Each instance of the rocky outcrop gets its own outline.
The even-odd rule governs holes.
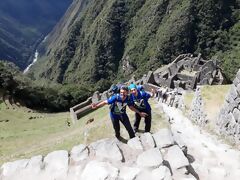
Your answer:
[[[74,147],[68,152],[63,150],[51,152],[46,157],[38,156],[29,159],[25,159],[6,163],[1,166],[0,180],[31,179],[41,180],[56,179],[60,180],[75,179],[91,180],[108,179],[121,179],[125,180],[142,179],[156,180],[163,179],[172,179],[172,175],[176,173],[179,178],[194,178],[191,174],[187,175],[181,172],[186,172],[190,163],[180,147],[176,143],[169,129],[161,129],[160,131],[152,135],[149,133],[145,133],[138,137],[132,138],[126,145],[116,139],[102,139],[87,146],[82,144]]]
[[[197,87],[195,93],[194,97],[192,101],[191,111],[190,114],[190,118],[194,121],[199,125],[202,127],[206,125],[208,121],[207,119],[207,115],[205,113],[204,108],[204,104],[201,94],[201,87]]]
[[[240,144],[240,70],[239,70],[235,79],[234,80],[229,92],[226,97],[225,100],[223,107],[221,108],[217,122],[218,132],[219,133],[223,135],[228,139],[229,139],[234,143]]]

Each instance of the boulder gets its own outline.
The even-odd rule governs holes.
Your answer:
[[[152,148],[154,149],[150,149],[144,152],[138,156],[137,161],[137,165],[140,167],[157,167],[162,164],[163,160],[161,153],[158,148]]]
[[[139,174],[140,170],[139,168],[129,167],[122,167],[120,171],[119,178],[123,180],[135,180],[136,176]]]
[[[121,161],[123,160],[123,156],[120,150],[115,141],[108,139],[104,139],[91,144],[90,146],[92,147],[95,152],[95,154],[98,158],[103,159],[108,159],[112,161]]]
[[[160,167],[153,170],[152,171],[152,180],[163,180],[168,179],[168,180],[172,179],[171,177],[171,173],[169,169],[170,168],[165,167],[167,166],[162,166],[162,164]]]
[[[173,146],[167,149],[167,152],[165,156],[164,155],[164,160],[168,161],[170,165],[173,170],[176,169],[184,167],[189,165],[188,159],[185,157],[181,149],[176,145]]]
[[[173,139],[171,131],[169,129],[163,128],[165,129],[162,129],[156,133],[152,135],[154,136],[153,137],[156,143],[156,146],[160,148],[166,147],[174,144],[174,139]]]
[[[156,146],[153,138],[151,134],[152,133],[147,132],[147,133],[142,134],[140,137],[142,144],[145,150],[153,148],[155,148],[155,146]]]
[[[52,177],[53,179],[56,178],[62,178],[66,177],[68,169],[68,152],[64,150],[60,150],[58,151],[54,151],[50,153],[44,158],[45,172],[46,176]]]
[[[133,149],[139,150],[143,150],[143,147],[141,142],[139,138],[140,137],[135,137],[129,140],[128,141],[127,143],[129,147],[131,147]]]
[[[77,162],[87,159],[89,154],[89,151],[86,145],[81,144],[77,146],[75,146],[73,147],[70,153],[70,157],[71,161],[76,162]]]
[[[4,163],[1,167],[2,175],[6,177],[11,176],[18,173],[27,167],[27,165],[29,161],[29,159],[21,159],[23,160],[19,160],[11,162]]]
[[[86,166],[83,171],[82,176],[81,174],[81,179],[86,180],[99,180],[112,179],[116,179],[118,175],[119,170],[111,165],[111,164],[107,162],[91,161],[86,165]]]

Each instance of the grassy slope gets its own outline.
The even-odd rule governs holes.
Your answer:
[[[70,150],[75,145],[82,143],[87,144],[103,138],[114,137],[114,134],[112,126],[108,113],[108,107],[104,107],[95,111],[92,113],[80,119],[78,123],[74,126],[68,127],[66,122],[71,119],[68,112],[52,114],[29,112],[29,109],[23,108],[11,109],[7,109],[4,103],[0,102],[0,152],[0,164],[7,161],[10,161],[21,158],[28,158],[32,156],[40,154],[45,155],[49,152],[56,150],[63,149]],[[155,132],[159,128],[167,126],[167,121],[162,121],[163,115],[156,108],[153,102],[151,100],[153,111],[153,123],[152,131]],[[124,128],[121,127],[123,137],[127,139],[128,135]],[[91,118],[94,118],[94,122],[90,124],[86,125],[86,121]],[[87,139],[83,137],[85,132],[89,133]],[[129,112],[131,121],[133,120],[133,113]],[[34,119],[29,119],[29,117],[41,117]],[[142,130],[144,123],[141,123]],[[9,122],[5,122],[5,120],[9,120]]]
[[[207,115],[207,117],[209,120],[208,128],[211,130],[214,128],[216,119],[222,105],[223,105],[225,97],[227,94],[230,88],[230,85],[216,85],[214,86],[203,86],[202,89],[202,96],[204,104],[204,109]],[[188,93],[186,93],[184,98],[184,102],[186,106],[186,111],[189,112],[190,112],[192,102],[194,95],[193,91]]]

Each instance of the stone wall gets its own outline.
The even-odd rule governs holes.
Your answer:
[[[229,139],[234,143],[240,144],[240,70],[239,70],[235,79],[234,80],[229,92],[228,93],[225,99],[224,105],[223,106],[220,111],[219,116],[217,120],[217,129],[218,133],[223,135],[228,139]]]
[[[194,177],[189,170],[191,163],[188,159],[186,149],[178,145],[170,129],[161,129],[154,134],[145,133],[140,136],[129,140],[126,144],[121,142],[116,139],[105,139],[97,141],[87,146],[82,144],[73,147],[71,151],[61,150],[52,152],[46,155],[45,157],[40,155],[27,159],[18,160],[13,162],[8,162],[2,165],[0,169],[0,180],[16,180],[20,179],[29,180],[51,180],[55,179],[62,180],[71,180],[75,179],[90,180],[97,180],[101,179],[112,180],[135,180],[146,179],[150,180],[169,179],[193,179]]]
[[[204,104],[201,94],[201,87],[198,86],[196,89],[194,97],[192,101],[192,103],[190,113],[190,118],[194,121],[200,126],[202,127],[206,125],[208,121],[207,119],[207,115],[205,113],[204,108]]]

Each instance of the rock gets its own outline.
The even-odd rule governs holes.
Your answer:
[[[55,151],[50,153],[44,158],[45,172],[48,175],[54,179],[55,178],[62,178],[66,177],[68,169],[68,152],[64,150],[58,150],[60,151]]]
[[[163,160],[161,153],[158,148],[154,148],[149,150],[148,150],[139,155],[137,159],[137,165],[140,167],[156,167],[162,164]]]
[[[165,179],[163,180],[170,179],[168,180],[172,179],[170,170],[165,166],[160,166],[159,168],[152,170],[152,180],[160,180]]]
[[[122,161],[123,159],[122,153],[121,153],[119,148],[115,142],[109,139],[104,139],[91,144],[90,146],[94,149],[95,153],[96,156],[100,158],[105,158],[114,161]]]
[[[154,134],[153,133],[153,137],[156,143],[156,146],[160,148],[169,146],[174,144],[174,139],[173,139],[171,131],[168,129],[161,129],[161,130]]]
[[[122,167],[120,171],[120,176],[119,174],[120,179],[125,180],[134,180],[138,174],[139,174],[140,170],[139,168],[127,167]]]
[[[15,174],[20,172],[21,171],[26,168],[29,161],[29,159],[21,159],[23,160],[19,160],[11,162],[4,163],[1,167],[2,175],[6,177],[11,176]]]
[[[91,161],[86,165],[86,166],[81,176],[81,179],[86,180],[99,180],[112,179],[116,179],[118,175],[119,170],[111,165],[111,164],[107,162]]]
[[[145,150],[153,148],[157,147],[156,146],[154,140],[151,134],[152,133],[147,132],[149,133],[146,133],[142,134],[140,138],[143,146]]]
[[[77,146],[75,146],[73,147],[70,153],[70,157],[72,161],[77,162],[87,159],[89,154],[89,151],[86,145],[81,144]]]
[[[30,159],[26,168],[27,171],[33,173],[33,174],[37,174],[40,173],[43,167],[43,156],[41,155],[37,155],[39,156],[35,156]]]
[[[165,156],[164,155],[164,160],[168,161],[172,169],[176,169],[190,165],[189,164],[188,159],[185,157],[181,149],[176,145],[173,146],[167,149],[167,152]]]
[[[131,147],[133,149],[139,150],[143,150],[143,147],[141,142],[139,138],[140,137],[135,137],[129,140],[128,141],[127,143],[129,147]]]

